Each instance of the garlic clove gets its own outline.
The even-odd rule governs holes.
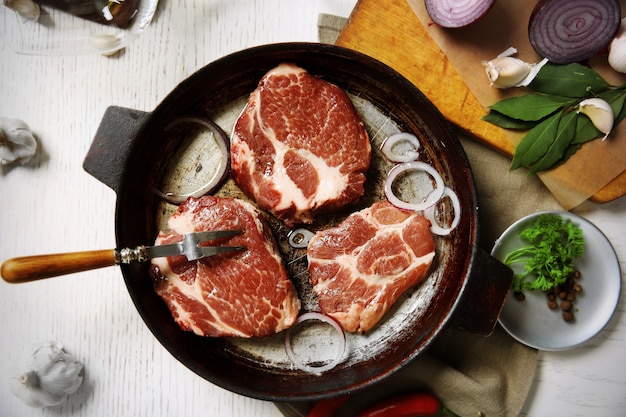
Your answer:
[[[596,128],[605,134],[602,140],[606,139],[613,128],[614,120],[614,113],[608,102],[599,98],[592,98],[583,100],[579,103],[577,113],[583,113],[588,117]]]
[[[531,65],[519,59],[508,56],[503,56],[484,63],[486,73],[491,85],[498,88],[506,88],[515,86],[521,81],[530,73]]]
[[[38,371],[40,387],[44,390],[51,393],[59,395],[66,395],[74,393],[80,386],[83,380],[83,366],[69,355],[64,353],[64,357],[54,362],[50,362]]]
[[[42,344],[34,351],[30,357],[30,363],[33,368],[38,369],[42,368],[51,363],[64,360],[66,355],[67,355],[63,349],[63,346],[56,342],[50,341]]]
[[[24,164],[30,161],[37,151],[37,142],[32,132],[26,123],[18,119],[9,118],[0,116],[0,164],[5,165],[5,164],[18,163]]]
[[[611,67],[616,71],[622,73],[626,73],[626,18],[622,19],[620,28],[617,34],[609,46],[608,62]]]
[[[497,88],[524,87],[530,84],[542,67],[549,61],[545,58],[538,63],[534,64],[528,63],[511,55],[517,54],[517,48],[510,47],[495,58],[487,62],[483,62],[490,85]]]
[[[20,15],[30,20],[36,21],[39,19],[41,11],[40,7],[37,3],[32,0],[3,0],[3,4],[7,7],[15,11]]]

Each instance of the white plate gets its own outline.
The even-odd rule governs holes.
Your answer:
[[[519,236],[521,231],[532,224],[539,215],[549,213],[560,215],[564,220],[570,220],[582,229],[585,240],[585,245],[583,257],[575,261],[575,268],[581,272],[582,276],[580,280],[583,290],[574,303],[575,319],[571,322],[564,322],[560,309],[552,310],[548,308],[546,294],[540,291],[524,291],[526,299],[521,302],[515,299],[513,293],[509,294],[498,321],[510,335],[526,345],[537,349],[553,351],[573,348],[591,339],[601,331],[611,318],[619,301],[621,286],[621,273],[619,263],[614,249],[606,237],[597,227],[587,220],[570,212],[560,211],[546,211],[532,214],[519,220],[509,227],[496,242],[492,250],[492,256],[502,261],[510,251],[526,244]],[[523,264],[515,264],[513,270],[517,273],[523,269]]]

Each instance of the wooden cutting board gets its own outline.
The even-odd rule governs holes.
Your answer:
[[[433,103],[449,121],[488,146],[508,156],[512,156],[514,147],[504,130],[480,119],[486,113],[485,109],[472,93],[456,70],[423,25],[406,0],[359,0],[337,42],[338,45],[350,48],[371,56],[394,68],[418,87]],[[594,194],[590,200],[600,203],[611,201],[626,194],[626,171],[625,171]]]

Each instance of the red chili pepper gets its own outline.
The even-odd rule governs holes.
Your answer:
[[[397,395],[381,401],[367,408],[359,413],[356,417],[408,417],[435,416],[444,413],[449,415],[456,416],[455,414],[445,408],[437,397],[431,394],[422,392],[415,393],[409,393]]]
[[[351,395],[343,396],[317,401],[313,407],[309,412],[308,417],[333,417],[337,411],[341,406],[347,402]]]

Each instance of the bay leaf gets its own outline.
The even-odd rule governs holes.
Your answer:
[[[496,111],[492,110],[481,118],[486,121],[499,127],[507,129],[522,130],[527,130],[535,126],[538,123],[535,121],[529,121],[519,120],[505,115]]]
[[[531,88],[538,92],[554,95],[567,97],[582,98],[598,94],[610,87],[609,83],[602,78],[597,72],[590,68],[580,64],[576,63],[561,65],[552,64],[548,63],[542,67],[529,86]]]
[[[615,121],[614,122],[614,127],[618,124],[623,120],[626,115],[626,110],[625,106],[626,98],[626,87],[607,91],[597,96],[602,99],[608,102],[611,107],[614,114]]]
[[[562,112],[559,119],[558,128],[553,141],[541,158],[538,159],[530,168],[529,174],[533,174],[543,170],[547,170],[555,166],[560,161],[561,161],[566,150],[574,139],[576,132],[577,116],[579,115],[574,111],[571,110]]]
[[[565,151],[563,156],[561,160],[557,162],[554,166],[555,167],[565,162],[573,155],[582,147],[582,143],[571,143]]]
[[[571,144],[574,145],[580,145],[594,139],[598,138],[603,135],[593,124],[589,118],[585,115],[579,114],[577,122],[575,136]]]
[[[622,107],[618,114],[616,113],[614,125],[616,126],[623,121],[626,117],[626,90],[624,91],[624,95],[622,98]]]
[[[503,99],[489,108],[511,118],[526,121],[538,121],[557,111],[564,106],[574,104],[577,100],[570,97],[564,97],[546,94],[527,94]]]
[[[554,141],[558,128],[561,114],[557,113],[545,119],[533,128],[525,135],[517,146],[513,157],[510,169],[513,170],[523,166],[530,166],[539,160],[547,151]]]

